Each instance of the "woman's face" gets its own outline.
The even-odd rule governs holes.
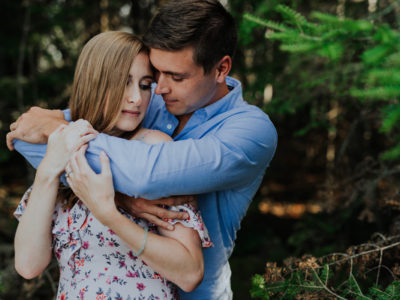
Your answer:
[[[151,85],[153,81],[153,74],[151,69],[148,55],[142,51],[135,58],[131,66],[125,89],[120,113],[116,124],[116,128],[123,131],[134,131],[142,121],[145,115],[151,96]]]

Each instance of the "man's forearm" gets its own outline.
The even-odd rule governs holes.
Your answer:
[[[6,135],[7,146],[10,150],[14,150],[14,141],[17,139],[34,144],[42,144],[47,143],[49,135],[61,125],[67,123],[64,119],[64,113],[60,110],[50,110],[37,107],[32,107],[28,112],[24,113],[14,122],[10,126],[10,132]]]
[[[62,124],[68,125],[70,123],[64,119],[64,115],[62,111],[60,110],[56,110],[58,111],[53,111],[55,112],[55,116],[51,118],[48,119],[47,126],[46,125],[43,129],[43,135],[44,135],[46,139]]]
[[[101,134],[91,143],[87,151],[88,162],[96,172],[100,172],[100,164],[98,158],[99,153],[104,150],[110,158],[112,171],[116,190],[127,195],[149,199],[156,199],[173,195],[198,194],[240,187],[251,183],[265,170],[272,158],[276,149],[277,139],[275,128],[264,121],[259,126],[263,125],[262,130],[251,128],[241,128],[234,124],[230,129],[215,135],[210,135],[201,139],[191,139],[154,145],[148,145],[138,141],[130,141]],[[258,122],[254,118],[253,124]]]
[[[86,156],[91,167],[99,174],[101,168],[98,156],[103,149],[110,159],[115,189],[120,192],[127,195],[149,199],[157,199],[173,195],[179,195],[198,194],[240,187],[251,183],[266,169],[274,154],[277,142],[277,135],[272,123],[265,118],[260,118],[256,116],[250,120],[234,120],[224,125],[224,129],[200,139],[193,139],[150,145],[137,141],[131,141],[103,134],[99,134],[96,139],[90,142]],[[29,145],[20,141],[15,144],[16,148],[36,168],[45,154],[46,145]]]

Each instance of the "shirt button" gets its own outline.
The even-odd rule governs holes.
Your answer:
[[[170,124],[168,124],[167,127],[168,130],[171,130],[172,129],[172,125]]]

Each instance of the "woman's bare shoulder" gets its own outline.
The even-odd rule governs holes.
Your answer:
[[[148,144],[155,144],[163,142],[167,142],[172,141],[172,138],[168,135],[160,131],[142,128],[133,138],[144,142]]]

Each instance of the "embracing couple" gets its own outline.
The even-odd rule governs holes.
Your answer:
[[[228,76],[237,39],[237,33],[233,18],[217,0],[182,0],[168,2],[158,11],[142,40],[129,33],[107,32],[93,37],[83,48],[76,67],[69,109],[62,111],[33,108],[11,125],[7,138],[9,148],[18,150],[37,170],[33,185],[24,195],[15,213],[19,221],[15,239],[15,267],[24,278],[34,278],[45,269],[54,253],[61,268],[57,299],[231,299],[229,258],[233,250],[237,230],[275,152],[277,141],[275,128],[265,113],[243,100],[240,82]]]

